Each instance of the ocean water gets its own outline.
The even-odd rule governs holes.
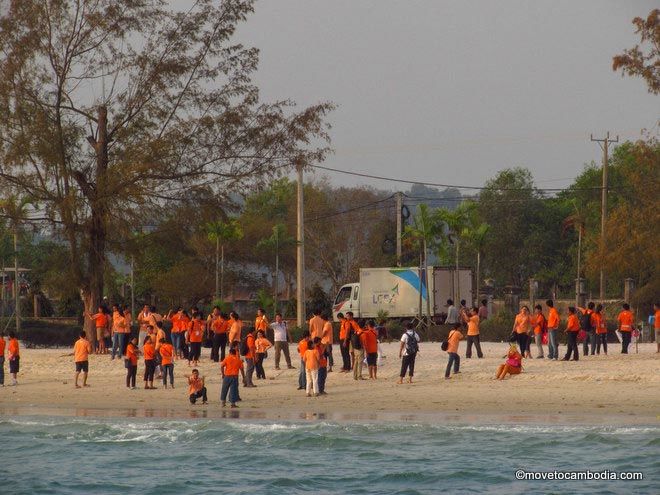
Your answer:
[[[227,493],[236,494],[349,494],[526,493],[660,494],[660,426],[635,427],[523,425],[482,425],[394,423],[272,422],[233,420],[179,420],[165,419],[45,417],[0,418],[0,494],[115,494],[137,493],[147,495]],[[642,481],[517,481],[514,475],[517,469],[544,471],[589,469],[593,471],[639,471],[645,475]]]

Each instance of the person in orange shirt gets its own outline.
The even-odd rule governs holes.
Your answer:
[[[473,307],[469,310],[469,314],[462,314],[464,320],[467,325],[467,341],[466,358],[470,359],[472,355],[472,345],[474,344],[479,359],[483,358],[483,353],[480,344],[480,331],[479,327],[480,321],[479,311],[477,307]]]
[[[447,338],[448,345],[447,349],[448,357],[448,362],[445,373],[445,379],[450,379],[450,372],[453,366],[454,374],[460,373],[460,357],[458,353],[459,343],[462,338],[463,340],[463,335],[460,330],[461,328],[461,323],[454,323]]]
[[[188,361],[189,367],[192,361],[192,366],[197,366],[201,355],[201,349],[204,333],[204,324],[201,313],[198,312],[190,323],[188,331],[188,343],[190,346]]]
[[[317,352],[319,361],[318,378],[318,395],[327,395],[325,391],[325,386],[327,378],[328,367],[328,358],[327,345],[322,342],[321,338],[317,337],[314,340],[314,347]]]
[[[298,383],[298,390],[306,389],[306,374],[304,358],[305,353],[308,349],[308,347],[310,340],[310,333],[307,329],[302,333],[302,337],[298,344],[298,350],[301,360]]]
[[[207,390],[205,386],[205,376],[200,377],[198,369],[193,369],[191,376],[185,375],[188,381],[189,387],[189,399],[190,403],[194,405],[198,398],[202,398],[202,404],[207,404]]]
[[[634,328],[634,316],[630,309],[629,304],[625,303],[623,305],[623,310],[619,314],[617,318],[618,328],[622,336],[622,354],[627,354],[631,339],[631,335]]]
[[[599,356],[600,352],[601,346],[602,345],[605,355],[607,355],[607,328],[606,323],[605,316],[602,312],[603,308],[602,304],[598,304],[595,309],[594,313],[592,315],[592,325],[595,330],[596,339],[596,351]]]
[[[319,359],[318,351],[315,348],[313,340],[308,341],[307,349],[303,355],[303,359],[306,375],[306,392],[308,398],[312,395],[318,396],[318,381]]]
[[[377,332],[375,328],[375,320],[368,320],[366,327],[366,331],[361,335],[366,355],[369,374],[369,379],[377,380],[377,369],[378,343]]]
[[[12,330],[9,333],[8,352],[9,370],[12,381],[11,386],[17,386],[17,375],[20,369],[20,355],[19,344],[15,334]]]
[[[257,330],[257,337],[255,341],[255,366],[257,374],[257,379],[266,379],[265,371],[263,367],[263,362],[266,356],[267,350],[273,346],[271,342],[266,338],[263,330]]]
[[[554,301],[549,299],[545,302],[549,309],[547,322],[548,334],[548,359],[558,360],[558,333],[560,320],[558,311],[554,307]]]
[[[255,329],[258,333],[258,331],[263,331],[265,337],[269,323],[268,319],[265,314],[264,308],[259,308],[257,311],[257,315],[255,319]]]
[[[571,354],[573,354],[573,361],[579,361],[579,355],[577,341],[577,336],[580,329],[580,326],[578,318],[576,314],[576,308],[571,306],[572,307],[568,307],[568,317],[566,330],[567,336],[567,351],[563,361],[569,361]]]
[[[656,353],[660,353],[660,303],[654,303],[654,327],[655,339],[657,347]]]
[[[163,369],[162,375],[164,388],[167,389],[167,378],[169,374],[171,388],[174,388],[173,382],[174,376],[173,370],[174,364],[173,364],[175,352],[172,344],[168,342],[164,337],[160,341],[160,347],[158,351],[161,357],[161,365]]]
[[[253,388],[257,386],[253,382],[253,375],[255,370],[256,352],[256,339],[255,332],[253,331],[247,334],[244,341],[238,346],[242,349],[241,353],[245,359],[245,370],[243,382],[244,387]]]
[[[78,340],[75,342],[73,355],[74,355],[75,370],[74,381],[75,388],[82,388],[78,383],[80,373],[82,372],[83,376],[83,387],[87,387],[87,381],[89,369],[89,364],[88,357],[92,350],[91,344],[87,338],[85,331],[81,331]]]
[[[529,349],[529,337],[528,333],[531,327],[529,308],[526,306],[522,306],[520,311],[514,321],[513,330],[520,349],[520,353],[525,357],[531,357]]]
[[[316,337],[322,337],[324,322],[323,318],[321,316],[321,310],[317,308],[313,312],[313,317],[309,320],[308,325],[309,325],[310,337],[312,340]]]
[[[126,383],[127,388],[136,389],[136,380],[139,351],[138,346],[138,339],[136,338],[131,339],[126,348],[125,359],[125,365],[127,370]]]
[[[227,357],[220,362],[221,372],[223,379],[220,398],[222,407],[226,406],[227,393],[229,392],[229,398],[232,408],[238,407],[235,403],[239,400],[238,389],[238,379],[239,371],[245,382],[245,375],[243,369],[243,363],[238,354],[238,346],[230,346],[229,353]]]
[[[343,362],[341,372],[344,373],[351,371],[351,364],[350,343],[348,340],[349,331],[351,327],[350,322],[345,318],[343,313],[340,312],[336,315],[340,322],[339,341],[340,339],[340,350]]]
[[[511,344],[509,351],[507,355],[507,359],[505,363],[499,366],[496,375],[496,379],[500,380],[504,380],[507,375],[511,375],[520,374],[522,370],[522,355],[518,352],[515,344]]]
[[[346,318],[349,324],[349,330],[346,340],[350,345],[350,350],[354,380],[360,380],[364,379],[362,376],[362,369],[364,357],[364,348],[361,336],[363,330],[358,323],[354,320],[352,312],[346,312]]]
[[[534,333],[534,337],[537,348],[537,359],[544,359],[544,353],[542,343],[543,339],[543,335],[547,330],[547,320],[543,314],[541,305],[535,305],[535,313],[532,319],[533,329]]]
[[[156,349],[151,337],[147,335],[143,341],[143,351],[145,370],[143,380],[145,389],[155,389],[154,384],[154,378],[156,366]]]
[[[124,351],[126,335],[127,335],[127,323],[120,306],[115,304],[113,308],[111,328],[112,338],[112,345],[111,360],[115,360],[115,353],[119,356],[123,355]]]
[[[225,315],[221,313],[220,308],[215,306],[208,322],[212,336],[211,360],[217,363],[225,358],[225,351],[227,343],[227,334],[229,327],[228,319]]]
[[[322,342],[324,346],[324,350],[327,355],[328,359],[328,364],[327,372],[332,372],[334,361],[332,353],[332,347],[334,340],[334,332],[332,324],[330,320],[330,316],[326,313],[322,313],[321,316],[324,322],[322,332],[320,336]]]
[[[596,340],[595,329],[593,326],[592,316],[594,312],[595,304],[594,302],[589,302],[586,308],[578,307],[580,324],[581,328],[586,334],[583,344],[583,356],[589,356],[589,347],[591,344],[591,355],[595,355]]]
[[[96,332],[96,345],[95,354],[106,354],[107,350],[105,344],[105,340],[108,327],[108,319],[107,310],[102,306],[98,306],[97,313],[93,314],[87,312],[86,314],[89,319],[93,320]]]
[[[177,357],[182,358],[183,356],[183,336],[190,319],[187,313],[179,306],[173,315],[171,309],[166,316],[165,319],[171,321],[172,327],[171,333],[172,343]],[[155,341],[159,343],[159,340]]]
[[[4,382],[5,374],[4,370],[5,354],[5,350],[6,342],[4,338],[4,332],[0,332],[0,387],[4,387]]]
[[[240,343],[241,338],[242,334],[242,330],[243,324],[239,316],[236,312],[232,311],[229,316],[230,316],[230,320],[229,339],[229,344],[233,346],[236,342]]]

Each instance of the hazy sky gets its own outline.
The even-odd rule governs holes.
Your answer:
[[[330,167],[415,180],[480,186],[502,168],[519,165],[530,168],[540,188],[567,186],[587,162],[602,159],[598,145],[589,141],[590,132],[599,137],[607,130],[624,138],[638,138],[643,127],[658,132],[660,97],[649,95],[642,79],[623,78],[611,70],[612,56],[637,43],[631,20],[636,16],[646,16],[658,3],[653,1],[575,0],[530,1],[420,0],[262,0],[256,3],[256,13],[240,28],[239,39],[261,49],[261,62],[256,81],[262,89],[262,99],[292,98],[302,106],[330,100],[339,106],[331,117],[334,154],[323,163]],[[388,182],[366,180],[334,173],[326,173],[335,184],[367,183],[385,189],[408,189]]]

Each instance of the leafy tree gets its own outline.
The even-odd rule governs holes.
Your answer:
[[[243,231],[237,220],[233,219],[226,222],[215,222],[207,224],[206,229],[209,240],[215,242],[215,299],[224,300],[223,295],[224,271],[225,262],[224,249],[226,243],[242,239],[243,235]]]
[[[621,70],[623,75],[642,77],[646,81],[649,93],[660,94],[660,9],[653,9],[646,19],[639,17],[634,18],[632,22],[636,27],[636,32],[640,37],[640,44],[626,50],[621,54],[613,57],[613,71]],[[648,45],[647,51],[643,49]]]
[[[275,261],[273,281],[273,292],[272,303],[275,314],[278,310],[279,288],[279,257],[280,249],[287,248],[296,244],[296,241],[294,237],[287,235],[286,227],[283,223],[279,223],[272,227],[272,234],[270,237],[260,240],[256,247],[259,249],[263,249],[275,253]],[[265,308],[267,306],[261,306]]]

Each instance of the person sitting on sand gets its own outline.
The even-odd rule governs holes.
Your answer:
[[[73,352],[76,372],[75,370],[74,380],[75,388],[82,388],[78,383],[80,373],[82,372],[83,376],[83,387],[88,387],[87,381],[89,366],[88,356],[92,351],[92,346],[86,336],[86,332],[84,330],[80,332],[79,338],[74,345],[74,354]]]
[[[185,375],[188,380],[189,388],[189,397],[190,403],[194,405],[198,398],[202,397],[202,404],[207,404],[207,390],[205,386],[205,376],[200,377],[198,369],[193,369],[191,375]]]
[[[505,363],[500,365],[496,373],[495,379],[502,380],[509,374],[513,375],[518,374],[522,371],[522,355],[518,352],[516,344],[511,344],[509,351],[507,355],[507,359]]]

